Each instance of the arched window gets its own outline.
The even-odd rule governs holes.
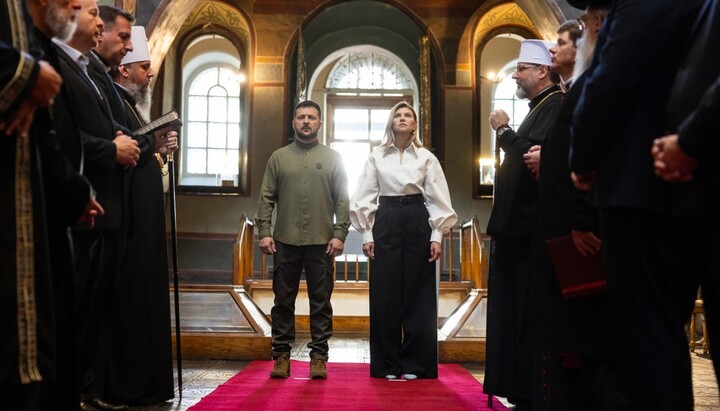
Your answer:
[[[513,61],[504,67],[498,77],[502,79],[496,85],[493,93],[492,104],[492,110],[502,109],[509,115],[510,119],[509,125],[514,129],[517,129],[529,111],[528,100],[517,98],[516,94],[517,86],[515,81],[512,77],[517,61]]]
[[[238,152],[240,137],[239,95],[239,82],[236,75],[230,68],[214,66],[203,70],[191,80],[188,96],[188,130],[186,152],[186,174],[201,176],[211,175],[220,176],[224,180],[231,178],[235,181],[237,176]]]
[[[505,66],[498,76],[499,81],[496,85],[493,93],[492,104],[492,110],[502,109],[507,113],[510,119],[508,125],[516,131],[529,111],[528,100],[524,99],[519,99],[516,95],[517,85],[514,79],[512,79],[512,74],[514,73],[517,60],[515,60]],[[499,164],[504,160],[504,152],[500,148],[499,153]],[[486,176],[481,176],[481,184],[488,183]]]
[[[481,114],[475,119],[477,138],[477,143],[474,155],[479,164],[473,173],[473,180],[475,184],[475,194],[477,198],[492,198],[494,190],[495,170],[503,156],[502,150],[496,150],[496,134],[487,118],[492,111],[501,109],[507,112],[510,118],[509,125],[515,128],[520,124],[528,111],[527,102],[517,98],[515,94],[517,88],[512,76],[515,69],[521,42],[531,34],[521,30],[517,32],[513,29],[504,28],[479,39],[476,56],[477,102]]]
[[[528,100],[524,99],[520,99],[516,96],[517,84],[512,77],[518,60],[514,60],[504,66],[493,79],[494,85],[492,93],[491,108],[492,111],[502,109],[507,113],[510,119],[508,124],[516,131],[529,111]],[[479,176],[480,194],[484,196],[490,196],[492,193],[495,175],[495,162],[501,163],[504,159],[504,153],[502,149],[497,149],[498,159],[486,157],[480,159],[479,168]],[[493,137],[492,142],[493,153],[495,151],[495,140]]]
[[[192,42],[189,48],[189,57],[183,65],[183,101],[185,125],[183,129],[184,135],[181,141],[181,165],[178,184],[190,191],[231,192],[242,191],[245,181],[246,136],[243,120],[242,88],[244,84],[244,77],[239,69],[240,61],[236,51],[230,42],[222,36],[212,35],[201,37]]]
[[[403,90],[412,89],[412,83],[397,62],[388,57],[372,52],[355,52],[347,55],[338,60],[328,77],[326,85],[327,89],[381,90]]]

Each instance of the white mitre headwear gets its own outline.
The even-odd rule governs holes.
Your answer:
[[[519,55],[518,62],[523,63],[551,66],[551,57],[549,49],[554,43],[547,42],[540,40],[531,39],[522,41]]]
[[[144,61],[150,61],[151,59],[144,26],[132,26],[131,39],[133,46],[133,50],[127,53],[123,59],[121,65]]]

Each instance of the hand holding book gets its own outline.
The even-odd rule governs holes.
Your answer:
[[[582,231],[572,230],[572,235],[573,241],[580,254],[584,257],[588,257],[600,252],[602,244],[601,240],[591,231]]]
[[[167,130],[164,134],[168,131],[176,129],[182,126],[182,122],[179,117],[178,113],[174,110],[172,110],[160,117],[152,121],[146,125],[136,130],[135,129],[135,134],[141,135],[163,130],[165,129]]]
[[[582,255],[575,243],[572,234],[546,240],[546,246],[563,298],[569,300],[591,295],[606,293],[607,285],[604,267],[604,259],[601,250],[586,256]]]

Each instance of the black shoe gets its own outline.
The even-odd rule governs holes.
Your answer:
[[[80,405],[79,409],[82,411],[97,411],[97,408],[94,407],[87,402],[85,401],[80,401]]]
[[[530,411],[533,409],[532,404],[532,402],[527,400],[520,400],[516,402],[515,402],[512,408],[510,409],[517,411]]]
[[[85,399],[80,403],[82,410],[91,410],[116,411],[122,411],[130,409],[127,405],[121,404],[115,404],[109,403],[97,397],[93,398]]]

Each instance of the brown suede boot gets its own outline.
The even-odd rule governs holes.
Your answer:
[[[327,377],[326,365],[326,361],[317,357],[316,359],[311,360],[310,369],[310,379],[326,379]]]
[[[270,373],[270,378],[288,378],[290,374],[290,362],[288,354],[282,354],[277,357],[275,361],[274,366]]]

